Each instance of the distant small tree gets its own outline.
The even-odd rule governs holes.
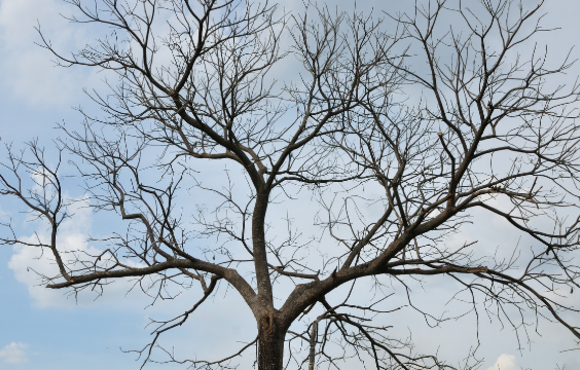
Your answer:
[[[153,277],[155,285],[141,284],[146,293],[166,300],[165,287],[176,284],[186,288],[198,283],[204,293],[190,310],[170,320],[158,322],[152,341],[141,351],[147,364],[161,334],[182,324],[223,283],[241,294],[256,319],[257,335],[248,345],[220,360],[180,360],[167,351],[170,360],[201,368],[226,367],[247,349],[257,345],[257,369],[340,367],[348,360],[371,361],[377,369],[458,369],[435,354],[416,353],[408,339],[394,337],[371,317],[389,314],[383,293],[364,303],[353,298],[354,283],[369,278],[384,292],[392,290],[389,280],[401,283],[441,275],[461,285],[475,313],[482,310],[521,331],[541,316],[556,320],[580,340],[580,328],[564,315],[578,310],[549,295],[578,289],[580,128],[577,122],[579,84],[559,85],[559,78],[573,65],[566,56],[552,68],[545,52],[535,46],[543,0],[534,6],[510,0],[435,1],[416,6],[413,14],[385,15],[384,19],[308,6],[302,16],[281,15],[276,6],[233,0],[86,0],[66,0],[81,13],[72,22],[102,25],[110,34],[69,57],[54,49],[43,34],[44,45],[65,66],[86,66],[113,72],[119,77],[108,95],[93,93],[92,98],[104,109],[105,117],[87,116],[82,131],[64,127],[59,152],[74,159],[92,208],[115,215],[126,224],[126,233],[113,233],[100,254],[64,253],[58,237],[61,223],[72,216],[57,167],[49,166],[37,141],[21,154],[10,150],[0,176],[1,194],[20,199],[33,214],[50,225],[50,238],[33,243],[10,233],[2,242],[36,247],[51,252],[61,274],[44,277],[47,288],[100,289],[114,279]],[[445,238],[461,230],[479,208],[504,219],[514,230],[535,240],[528,250],[515,247],[512,259],[500,260],[469,239],[457,246]],[[267,211],[279,204],[305,198],[319,213],[286,215]],[[293,227],[292,217],[311,217],[320,234],[309,238]],[[204,176],[209,163],[231,163],[217,187]],[[326,294],[341,291],[346,298],[334,303]],[[27,187],[26,172],[32,173],[37,186]],[[301,67],[298,79],[283,80]],[[452,15],[454,24],[439,24]],[[288,341],[304,345],[284,347]]]

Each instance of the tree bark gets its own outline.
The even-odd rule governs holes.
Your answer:
[[[258,340],[258,370],[283,370],[283,357],[285,336],[287,328],[281,327],[275,315],[269,313],[262,316],[258,323],[258,331],[259,335]]]

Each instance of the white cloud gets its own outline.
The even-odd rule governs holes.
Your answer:
[[[487,370],[520,370],[520,367],[517,366],[515,356],[507,354],[501,354],[498,358],[493,366],[488,368]]]
[[[54,307],[71,307],[77,305],[91,305],[123,301],[128,301],[122,299],[131,288],[133,284],[128,280],[121,280],[109,285],[105,289],[107,293],[97,300],[98,292],[88,292],[79,294],[78,301],[65,293],[71,291],[47,289],[43,286],[43,282],[38,274],[49,277],[57,276],[59,271],[51,251],[47,249],[43,251],[35,247],[16,245],[13,249],[14,253],[7,266],[13,270],[16,280],[28,287],[29,295],[34,299],[34,306],[39,308]],[[81,257],[85,256],[84,260],[90,260],[90,256],[100,255],[101,251],[95,247],[88,244],[87,237],[91,229],[92,215],[88,199],[81,199],[72,206],[70,210],[74,215],[61,224],[58,236],[58,246],[64,261],[70,268],[78,266],[75,255]],[[20,238],[25,242],[36,243],[40,240],[46,243],[49,239],[48,226],[37,223],[35,227],[36,233]],[[138,304],[141,308],[149,303],[143,296],[138,299],[131,299],[131,304]],[[129,261],[124,262],[128,264],[138,265]],[[102,258],[103,263],[107,262],[107,258]]]
[[[52,254],[49,250],[40,251],[38,248],[16,245],[14,248],[14,253],[9,262],[8,267],[14,271],[15,277],[18,281],[27,285],[30,296],[34,299],[36,305],[40,307],[55,306],[59,306],[63,305],[63,292],[47,289],[39,285],[41,282],[35,271],[46,276],[54,276],[58,274],[58,270]],[[90,230],[91,222],[90,210],[85,202],[84,206],[76,206],[74,212],[74,216],[64,222],[61,227],[62,232],[58,238],[58,244],[62,247],[62,251],[67,251],[96,252],[88,246],[86,239],[86,233]],[[21,237],[26,242],[36,243],[39,239],[45,242],[49,239],[49,235],[46,225],[39,224],[37,228],[39,229],[37,234]]]
[[[23,363],[28,362],[26,351],[25,351],[28,346],[29,345],[18,342],[12,342],[0,350],[0,357],[4,363],[13,364]]]

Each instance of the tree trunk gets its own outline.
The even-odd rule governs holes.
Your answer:
[[[284,344],[286,329],[279,326],[275,316],[271,314],[265,314],[260,320],[258,326],[258,331],[259,335],[258,342],[258,370],[283,370],[283,360]]]

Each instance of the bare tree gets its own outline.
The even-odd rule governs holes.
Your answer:
[[[105,111],[104,117],[88,117],[82,131],[65,127],[60,152],[73,158],[94,210],[114,214],[126,223],[126,231],[105,239],[101,254],[64,253],[58,243],[59,225],[71,215],[57,167],[50,167],[36,141],[20,154],[11,150],[0,178],[1,194],[18,198],[38,217],[50,225],[50,239],[31,243],[12,235],[3,238],[3,243],[29,245],[50,251],[60,270],[59,276],[44,276],[48,289],[98,289],[115,279],[134,277],[152,297],[166,299],[165,287],[199,285],[204,293],[189,311],[169,320],[156,322],[153,340],[140,351],[147,364],[161,334],[182,324],[222,283],[241,294],[256,319],[257,336],[235,354],[224,354],[224,359],[184,360],[167,351],[170,360],[201,368],[226,367],[247,349],[257,346],[258,369],[338,367],[351,360],[369,361],[378,369],[459,369],[434,354],[416,353],[408,339],[394,337],[372,317],[390,314],[384,303],[392,280],[406,287],[409,281],[439,275],[459,284],[458,299],[467,297],[473,315],[495,317],[523,334],[542,317],[558,322],[580,341],[580,328],[565,315],[578,310],[551,295],[578,288],[580,132],[577,120],[579,84],[559,85],[560,78],[574,64],[564,55],[555,66],[533,40],[544,29],[540,26],[542,1],[532,6],[511,0],[435,1],[416,6],[413,14],[374,16],[333,12],[324,7],[308,7],[300,17],[281,13],[276,6],[233,0],[86,0],[67,0],[80,14],[71,21],[105,26],[110,34],[69,57],[54,49],[42,33],[44,44],[64,66],[86,66],[114,72],[118,78],[107,95],[93,93],[92,97]],[[501,260],[470,239],[460,246],[449,242],[448,235],[459,232],[478,208],[501,217],[518,232],[535,240],[528,249],[516,248],[511,259]],[[272,212],[278,203],[290,202],[306,194],[320,206],[317,215],[308,215],[321,231],[313,238],[302,236],[290,217]],[[370,278],[383,293],[364,303],[355,299],[355,282]],[[209,163],[231,163],[218,187],[203,177]],[[272,74],[302,68],[298,79],[280,82]],[[195,207],[203,197],[221,198],[214,208]],[[408,305],[435,322],[443,320],[415,307],[409,297]],[[25,172],[33,173],[37,186],[27,189]],[[345,298],[334,303],[326,294],[339,291]],[[478,365],[467,361],[463,369]],[[274,227],[285,222],[287,230]]]

